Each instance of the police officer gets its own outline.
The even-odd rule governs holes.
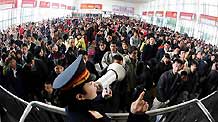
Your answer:
[[[65,106],[69,122],[110,122],[110,119],[102,112],[103,110],[104,105],[105,101],[104,97],[110,95],[108,96],[112,96],[112,92],[103,90],[101,95],[97,95],[97,87],[92,76],[88,70],[87,69],[83,60],[82,55],[79,55],[77,59],[59,75],[58,76],[55,80],[53,84],[53,88],[61,90],[60,91],[60,99],[63,105]],[[147,121],[147,119],[143,117],[143,120],[141,115],[138,116],[137,113],[142,113],[148,110],[148,103],[143,100],[144,92],[142,92],[139,97],[136,101],[132,103],[131,108],[131,113],[129,118],[129,122],[132,122],[136,120],[142,120],[143,122]]]
[[[107,94],[104,90],[103,93],[99,95],[97,95],[97,88],[93,78],[89,71],[87,69],[83,60],[82,55],[79,55],[77,59],[56,78],[53,84],[53,88],[61,90],[60,91],[60,97],[61,103],[65,106],[68,117],[69,122],[108,122],[111,120],[102,112],[104,101],[106,100],[103,98],[106,94],[109,95],[113,95],[110,93]]]

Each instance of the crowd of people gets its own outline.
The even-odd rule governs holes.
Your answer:
[[[57,76],[76,60],[78,56],[82,54],[85,65],[92,76],[95,80],[99,78],[105,74],[109,65],[113,63],[118,63],[122,65],[126,71],[125,78],[121,81],[114,82],[110,87],[112,91],[112,97],[108,98],[104,107],[104,112],[112,113],[123,112],[129,112],[131,103],[136,100],[141,92],[146,90],[144,100],[148,102],[150,109],[156,109],[162,107],[173,105],[196,98],[202,98],[216,90],[218,85],[218,49],[216,45],[207,44],[202,40],[190,37],[186,34],[181,34],[165,27],[159,27],[139,20],[131,19],[124,17],[98,18],[81,18],[68,17],[49,20],[45,20],[38,22],[25,23],[18,26],[14,26],[0,32],[0,45],[1,49],[0,54],[1,58],[0,67],[0,84],[8,90],[19,97],[27,101],[31,101],[35,100],[62,107],[66,106],[60,99],[62,98],[59,90],[53,88],[52,85]]]

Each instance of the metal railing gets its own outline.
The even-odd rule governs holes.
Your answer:
[[[216,91],[206,97],[202,98],[201,100],[195,99],[182,103],[175,105],[169,107],[152,110],[146,112],[146,114],[151,116],[160,115],[171,112],[181,109],[193,104],[197,104],[197,105],[210,122],[215,122],[214,118],[211,115],[207,109],[201,102],[207,99],[217,93],[217,91]],[[50,105],[37,101],[33,101],[29,103],[11,93],[11,92],[8,91],[0,85],[1,90],[2,89],[9,95],[21,102],[27,105],[19,121],[20,122],[24,122],[26,118],[30,112],[32,108],[32,107],[41,108],[48,111],[60,114],[66,116],[66,113],[64,108],[61,108],[56,106]],[[129,114],[130,113],[106,113],[107,115],[113,119],[127,119]]]
[[[216,91],[206,97],[200,100],[196,99],[191,100],[186,102],[175,105],[169,107],[163,108],[152,110],[145,112],[148,115],[152,116],[159,115],[175,111],[179,109],[181,109],[192,104],[197,104],[197,105],[201,110],[210,122],[215,122],[214,118],[211,115],[207,109],[202,103],[201,101],[202,101],[208,98],[216,93]],[[41,102],[35,101],[31,101],[27,106],[22,116],[21,117],[19,122],[24,122],[26,117],[27,117],[32,108],[33,107],[37,107],[42,108],[49,111],[57,113],[64,115],[66,115],[65,109],[63,108],[58,107],[51,105],[46,104]],[[112,118],[117,118],[119,117],[124,118],[128,118],[129,113],[107,113],[108,116]]]
[[[0,88],[6,92],[8,94],[14,98],[18,100],[27,105],[30,103],[18,97],[10,92],[0,85]]]

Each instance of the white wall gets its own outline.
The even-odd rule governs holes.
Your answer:
[[[180,32],[181,30],[185,28],[185,32],[192,36],[199,38],[206,41],[207,43],[211,43],[217,45],[218,45],[218,34],[217,36],[218,30],[218,25],[210,24],[202,23],[200,20],[200,15],[202,14],[216,17],[218,18],[218,0],[155,0],[153,1],[148,3],[142,4],[139,6],[139,12],[141,16],[143,11],[165,11],[163,12],[169,11],[173,11],[177,12],[176,27],[174,28],[175,30]],[[180,12],[185,12],[194,13],[198,16],[196,21],[188,21],[182,20],[178,17]],[[150,20],[150,17],[146,16],[142,16],[143,19]],[[212,20],[204,20],[208,23],[210,23],[208,22],[215,23],[214,21],[212,22],[210,21]],[[168,19],[164,17],[164,23]],[[154,18],[152,23],[156,23]],[[216,23],[218,23],[218,19],[217,21]]]
[[[37,7],[35,8],[21,8],[21,6],[22,0],[18,0],[17,6],[19,6],[16,8],[3,10],[2,11],[0,7],[0,30],[5,29],[10,26],[16,24],[16,25],[21,24],[26,22],[35,21],[39,21],[44,19],[60,17],[70,15],[72,11],[72,10],[63,9],[59,8],[60,9],[48,8],[38,8],[40,1],[46,1],[51,3],[53,2],[68,5],[66,6],[71,6],[75,5],[75,0],[37,0]]]
[[[21,8],[21,6],[22,0],[18,0],[18,7],[14,9],[2,10],[0,8],[0,30],[5,29],[10,26],[14,24],[20,24],[25,22],[34,21],[39,21],[43,19],[53,18],[58,17],[69,15],[70,15],[72,11],[70,10],[59,9],[49,8],[40,8],[38,7],[41,0],[37,0],[37,4],[38,4],[36,8]],[[140,4],[134,3],[129,3],[120,1],[112,0],[43,0],[41,1],[46,1],[52,3],[52,2],[57,3],[61,3],[70,6],[75,6],[77,10],[73,11],[75,12],[79,12],[83,13],[85,11],[94,11],[92,10],[80,10],[80,5],[81,3],[85,3],[102,4],[103,6],[102,10],[96,12],[108,11],[112,12],[112,6],[115,5],[125,7],[133,7],[134,9],[134,14],[136,15],[140,15],[141,13],[140,8]]]
[[[84,13],[82,12],[86,10],[80,10],[80,4],[85,3],[100,4],[104,5],[103,6],[102,11],[111,11],[112,13],[112,6],[115,5],[121,6],[124,7],[133,7],[134,9],[135,14],[140,14],[139,9],[140,4],[134,3],[129,3],[120,1],[112,0],[79,0],[75,1],[76,8],[78,9],[78,12]]]

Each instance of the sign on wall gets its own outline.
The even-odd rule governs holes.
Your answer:
[[[112,5],[112,12],[120,14],[129,14],[133,15],[134,13],[134,7],[127,7],[115,5]]]
[[[21,7],[24,8],[32,8],[36,7],[37,3],[36,2],[38,1],[34,0],[22,0]]]
[[[147,16],[147,11],[145,11],[143,12],[142,13],[143,16]]]
[[[39,7],[42,8],[50,8],[50,2],[42,1],[40,1]]]
[[[164,11],[156,11],[155,16],[159,17],[163,17],[164,15]]]
[[[177,18],[177,12],[167,11],[166,13],[166,17],[173,18]]]
[[[102,9],[102,4],[80,4],[80,9]]]
[[[148,16],[154,16],[154,11],[148,11]]]
[[[195,21],[196,19],[196,14],[194,13],[180,12],[180,19],[184,20]]]
[[[66,5],[65,4],[61,4],[61,9],[66,9]]]
[[[204,24],[213,25],[214,25],[218,26],[218,17],[207,15],[201,14],[200,17],[200,22]]]
[[[73,8],[73,6],[67,6],[67,10],[72,10]]]
[[[52,8],[57,9],[59,8],[59,3],[52,3]]]
[[[17,0],[0,0],[0,10],[8,9],[17,8]]]

